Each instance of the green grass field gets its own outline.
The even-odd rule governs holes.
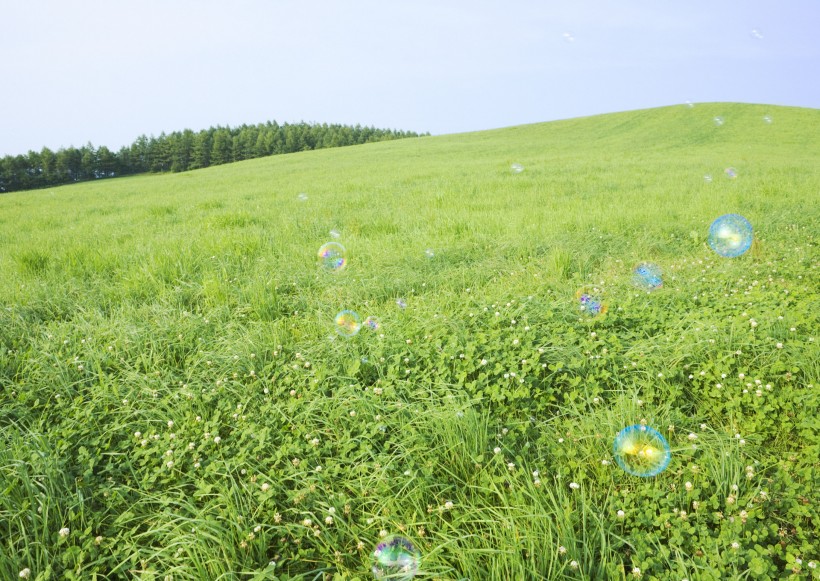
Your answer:
[[[820,111],[760,105],[700,103],[456,135],[420,138],[265,158],[191,172],[109,180],[0,196],[0,579],[279,579],[372,580],[370,554],[383,535],[404,534],[422,553],[417,579],[820,579],[820,421],[818,417],[820,298]],[[643,422],[664,434],[672,450],[670,466],[654,478],[630,476],[613,459],[613,438],[622,428]],[[742,213],[755,227],[755,243],[743,257],[721,258],[706,243],[710,222],[726,213]],[[315,253],[334,229],[348,252],[348,266],[336,275],[320,269]],[[378,318],[381,327],[346,339],[335,332],[333,316],[344,308]],[[602,287],[609,312],[593,319],[580,314],[575,291],[585,285]],[[664,287],[650,293],[632,286],[631,268],[644,260],[662,267]]]

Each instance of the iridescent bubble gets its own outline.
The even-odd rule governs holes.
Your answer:
[[[773,123],[772,122],[772,117],[768,115],[764,115],[763,118],[764,123],[769,124]]]
[[[302,202],[307,201],[308,199],[308,197],[306,193],[300,193],[297,195],[297,199]]]
[[[647,291],[652,291],[663,287],[661,268],[656,264],[648,262],[641,262],[633,270],[633,284]]]
[[[403,309],[406,308],[407,304],[404,298],[397,298],[396,301],[396,303],[398,307]]]
[[[722,117],[718,116],[715,116],[713,120],[715,125],[717,126],[721,126],[724,124],[724,120]]]
[[[732,167],[727,167],[724,171],[725,175],[730,179],[734,179],[736,178],[738,174],[736,169]]]
[[[380,323],[378,319],[372,316],[369,316],[364,319],[363,326],[367,329],[373,331],[377,331],[380,327]]]
[[[425,250],[425,256],[428,258],[432,258],[436,255],[435,254],[433,250],[428,248],[428,249]]]
[[[406,581],[411,579],[418,573],[421,560],[421,553],[409,540],[402,536],[393,535],[386,537],[377,544],[372,554],[372,572],[377,580]]]
[[[359,315],[355,312],[351,310],[343,310],[336,315],[334,321],[336,328],[338,334],[345,337],[351,337],[357,334],[361,327],[361,323]]]
[[[704,180],[706,183],[710,183],[712,182],[712,178],[711,174],[708,174],[704,175]]]
[[[591,317],[595,317],[607,313],[608,307],[602,298],[603,294],[602,289],[594,286],[586,286],[579,289],[575,294],[581,313]]]
[[[320,247],[317,253],[320,265],[328,272],[339,272],[347,266],[346,249],[339,242],[327,242]]]
[[[753,239],[753,227],[747,219],[737,214],[726,214],[716,219],[710,227],[708,241],[711,248],[718,254],[724,257],[734,258],[743,254],[751,247]]]
[[[339,239],[341,235],[340,232],[336,229],[334,229],[329,232],[329,234],[330,236],[335,239]]]
[[[524,171],[524,166],[518,163],[513,163],[510,167],[512,173],[516,174],[520,173]]]
[[[641,424],[637,424],[625,428],[618,433],[613,444],[613,452],[616,462],[624,471],[635,476],[646,477],[655,476],[667,468],[671,459],[671,452],[668,442],[659,432],[652,428]]]

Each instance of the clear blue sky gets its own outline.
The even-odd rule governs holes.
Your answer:
[[[445,134],[686,102],[727,101],[820,107],[820,0],[690,0],[683,2],[624,0],[555,1],[339,0],[0,0],[0,155],[88,143],[118,148],[145,134],[274,120],[359,124]]]

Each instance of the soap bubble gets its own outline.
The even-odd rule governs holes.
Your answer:
[[[436,255],[435,254],[433,250],[428,248],[428,249],[425,250],[425,256],[428,258],[432,258]]]
[[[566,32],[562,35],[565,41],[571,43],[575,41],[575,39],[573,35],[569,32]]]
[[[646,477],[655,476],[667,468],[671,459],[671,453],[669,445],[665,438],[653,428],[641,424],[637,424],[625,428],[618,433],[613,444],[613,452],[616,462],[624,471],[635,476]]]
[[[413,578],[418,572],[421,559],[420,551],[407,539],[401,536],[391,535],[380,541],[376,546],[372,554],[372,572],[377,580],[407,581]]]
[[[302,202],[307,201],[308,199],[308,197],[306,193],[300,193],[297,195],[297,199]]]
[[[396,305],[400,308],[404,309],[407,305],[406,300],[403,298],[397,298],[396,301]]]
[[[695,105],[694,104],[691,100],[687,100],[685,103],[688,108],[694,108]]]
[[[338,334],[345,337],[351,337],[357,334],[361,327],[361,323],[359,315],[355,312],[351,310],[343,310],[336,315],[334,321]]]
[[[380,323],[377,317],[369,316],[364,319],[363,326],[367,329],[373,331],[377,331],[380,327]]]
[[[339,272],[344,269],[347,264],[346,249],[339,242],[327,242],[320,247],[317,253],[320,265],[327,271],[332,272]]]
[[[764,38],[763,34],[759,29],[755,28],[750,31],[751,36],[756,39],[762,39]]]
[[[662,287],[662,271],[658,265],[650,262],[641,262],[633,270],[633,283],[640,288],[650,291],[658,289]]]
[[[330,236],[335,239],[339,239],[341,235],[340,232],[336,229],[334,229],[329,232],[329,234]]]
[[[732,167],[727,167],[724,171],[725,175],[730,179],[734,179],[736,178],[738,174],[736,169]]]
[[[712,182],[712,178],[711,174],[708,174],[704,175],[704,180],[706,183],[710,183]]]
[[[753,231],[752,226],[746,218],[737,214],[726,214],[716,219],[710,227],[708,241],[711,248],[718,254],[724,257],[734,258],[743,254],[751,247],[753,239]]]
[[[769,124],[773,123],[772,122],[772,117],[768,115],[764,115],[763,118],[764,123]]]
[[[513,163],[510,167],[512,173],[516,174],[520,173],[524,171],[524,166],[518,163]]]
[[[593,317],[605,314],[609,307],[604,303],[602,298],[603,292],[600,288],[593,286],[586,286],[579,289],[575,294],[581,313]]]
[[[721,126],[724,124],[724,120],[722,117],[718,116],[715,116],[713,120],[716,126]]]

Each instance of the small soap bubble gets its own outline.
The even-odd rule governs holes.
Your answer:
[[[320,247],[317,254],[319,259],[320,264],[324,270],[335,273],[339,272],[347,266],[346,249],[339,242],[327,242]]]
[[[435,252],[431,249],[429,249],[429,248],[425,250],[425,256],[428,258],[432,258],[435,256]]]
[[[657,290],[663,286],[662,279],[662,272],[660,267],[656,264],[648,262],[642,262],[635,266],[633,270],[633,284],[642,289],[649,291]]]
[[[704,176],[704,180],[706,183],[710,183],[712,182],[712,178],[711,174],[705,174]]]
[[[729,179],[736,179],[736,178],[738,174],[736,169],[732,167],[729,167],[725,168],[724,173]]]
[[[571,43],[575,41],[575,39],[571,32],[566,32],[562,34],[564,41],[567,42]]]
[[[381,326],[379,320],[375,317],[369,316],[364,319],[363,326],[370,331],[375,331],[379,330],[380,326]]]
[[[685,103],[686,106],[691,109],[692,107],[693,109],[695,105],[694,104],[691,100],[687,100]]]
[[[643,477],[652,477],[666,469],[671,459],[671,452],[667,440],[656,430],[642,424],[637,424],[625,428],[618,433],[613,444],[613,454],[617,464],[626,472],[633,475]]]
[[[519,163],[513,163],[510,167],[511,172],[515,174],[518,174],[524,171],[524,166]]]
[[[305,193],[300,193],[297,195],[297,199],[301,202],[304,202],[308,200],[308,195]]]
[[[378,580],[407,581],[415,577],[419,570],[421,559],[421,553],[412,542],[404,537],[396,535],[391,535],[386,537],[377,544],[372,554],[372,570],[374,577]]]
[[[577,290],[575,297],[577,301],[578,307],[581,313],[591,317],[595,317],[607,313],[608,307],[602,300],[603,292],[599,287],[591,286],[585,286]]]
[[[334,321],[336,328],[338,334],[344,337],[351,337],[357,334],[361,327],[361,323],[359,315],[355,312],[351,310],[343,310],[336,315]]]
[[[339,231],[340,230],[334,229],[329,232],[329,234],[330,236],[335,239],[339,239],[341,235]]]
[[[396,301],[396,305],[400,308],[404,309],[407,305],[406,300],[403,298],[397,298]]]
[[[768,115],[764,115],[762,119],[763,119],[764,123],[769,124],[773,123],[772,122],[772,117]]]
[[[724,119],[720,116],[715,116],[713,120],[715,125],[718,126],[722,126],[724,123]]]
[[[760,29],[755,28],[750,31],[751,36],[756,39],[762,39],[764,38],[763,34],[760,30]]]
[[[731,258],[737,257],[749,250],[753,241],[753,229],[751,223],[744,217],[737,214],[726,214],[716,219],[710,227],[708,241],[711,248],[721,256]]]

